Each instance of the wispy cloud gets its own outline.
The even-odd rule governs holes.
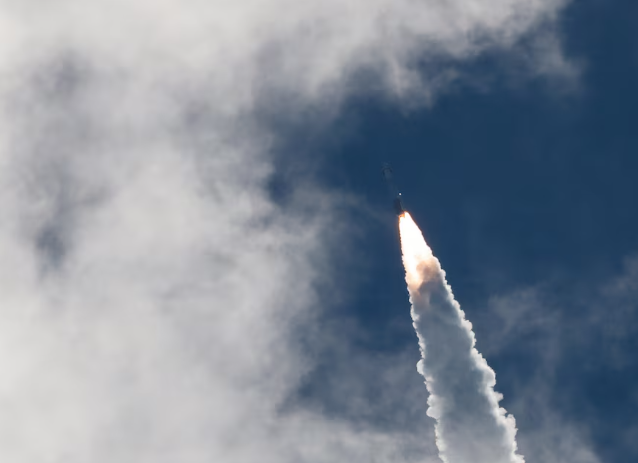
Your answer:
[[[493,297],[474,317],[479,337],[479,345],[490,361],[499,362],[506,359],[518,364],[515,375],[500,372],[500,382],[516,390],[516,396],[506,396],[507,408],[518,416],[519,444],[528,462],[556,461],[597,463],[617,453],[624,457],[635,454],[635,446],[630,443],[635,431],[631,426],[620,432],[614,431],[613,441],[616,449],[601,447],[597,438],[610,430],[610,423],[601,417],[616,399],[601,397],[599,403],[592,403],[591,384],[609,384],[609,376],[628,374],[635,366],[633,343],[636,336],[636,284],[637,260],[634,256],[626,259],[622,271],[604,278],[584,275],[581,282],[555,277],[534,287],[520,289]],[[630,406],[635,403],[635,398],[629,397]]]

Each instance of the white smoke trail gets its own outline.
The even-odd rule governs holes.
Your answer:
[[[475,337],[471,325],[455,300],[439,262],[426,243],[420,230],[407,212],[400,219],[401,246],[412,310],[413,324],[418,335],[422,358],[418,365],[418,371],[424,376],[426,385],[430,393],[428,414],[437,420],[436,431],[437,444],[442,460],[447,463],[523,463],[523,457],[517,454],[515,419],[498,405],[502,395],[494,391],[495,374],[475,347]]]

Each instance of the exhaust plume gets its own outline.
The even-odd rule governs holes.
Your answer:
[[[475,336],[470,323],[454,298],[439,262],[426,243],[420,230],[409,214],[405,213],[399,219],[402,252],[410,298],[412,319],[419,341],[422,358],[418,364],[418,372],[425,377],[425,383],[430,394],[428,415],[436,419],[436,439],[441,459],[447,463],[524,463],[523,457],[517,454],[515,419],[499,406],[502,395],[494,391],[495,374],[475,347]]]

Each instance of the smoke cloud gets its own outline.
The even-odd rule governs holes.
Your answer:
[[[516,430],[514,418],[498,405],[502,396],[494,391],[495,374],[475,347],[475,339],[471,323],[466,319],[445,279],[445,274],[412,218],[407,213],[400,217],[400,227],[403,258],[412,308],[411,312],[422,355],[417,369],[425,377],[427,389],[430,393],[428,414],[437,420],[436,437],[441,458],[447,463],[523,463],[523,458],[516,454],[517,446],[515,439]]]
[[[280,134],[267,117],[285,110],[291,119],[312,109],[319,119],[332,117],[354,92],[367,92],[424,105],[462,76],[457,66],[486,52],[516,49],[520,41],[546,32],[564,4],[563,0],[350,0],[299,1],[295,0],[56,0],[0,0],[0,367],[0,460],[14,463],[75,462],[232,463],[251,462],[431,461],[426,427],[415,428],[412,433],[291,406],[306,375],[315,368],[312,344],[315,317],[330,302],[316,293],[321,284],[330,284],[331,255],[342,238],[332,196],[308,182],[293,189],[285,207],[273,200],[269,190]],[[534,60],[561,64],[559,45],[535,56]],[[542,67],[550,75],[557,66]]]

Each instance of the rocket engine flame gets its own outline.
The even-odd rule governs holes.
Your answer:
[[[446,463],[524,463],[523,457],[517,454],[515,419],[499,406],[502,395],[494,391],[495,374],[475,347],[475,336],[470,323],[454,298],[439,262],[426,242],[420,229],[406,211],[399,219],[402,253],[410,299],[413,324],[418,337],[422,357],[417,366],[419,373],[424,376],[426,386],[430,394],[428,401],[428,415],[436,419],[436,439],[441,459]]]
[[[409,213],[405,212],[399,217],[399,222],[403,263],[406,271],[406,280],[409,290],[418,290],[426,277],[433,271],[440,270],[440,266],[438,261],[434,256],[430,248],[425,241],[421,231],[411,217]]]

